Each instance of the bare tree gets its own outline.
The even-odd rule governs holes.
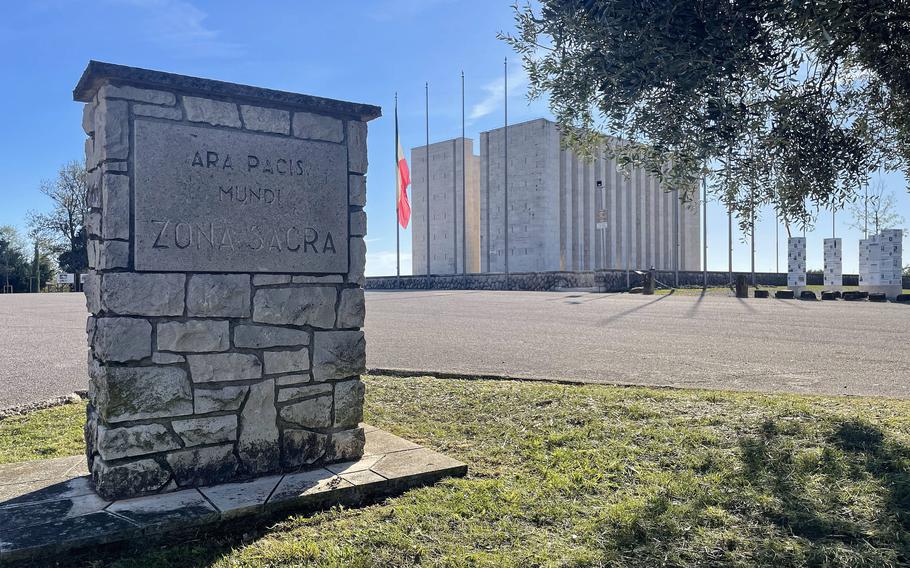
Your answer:
[[[71,161],[60,168],[54,181],[43,181],[39,190],[51,199],[54,207],[47,213],[31,211],[28,218],[29,232],[33,240],[43,239],[42,247],[52,243],[57,253],[61,254],[61,264],[66,271],[78,272],[86,268],[84,218],[88,210],[87,191],[87,176],[83,162]]]
[[[886,228],[899,228],[906,221],[897,211],[897,206],[893,192],[886,191],[884,183],[879,179],[876,183],[868,187],[865,197],[858,200],[849,206],[852,220],[848,226],[863,232],[867,239],[871,228],[875,234]]]

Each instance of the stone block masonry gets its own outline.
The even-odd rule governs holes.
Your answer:
[[[827,290],[841,290],[843,286],[842,247],[842,239],[838,238],[825,238],[824,243],[824,285]]]
[[[74,92],[74,99],[85,103],[83,123],[89,184],[89,274],[86,279],[90,384],[90,401],[85,431],[88,464],[96,492],[106,499],[120,499],[210,485],[358,458],[363,452],[365,438],[362,426],[365,360],[363,283],[366,227],[366,123],[381,113],[376,107],[91,61]]]
[[[860,290],[872,293],[883,293],[890,299],[894,300],[902,291],[903,276],[902,245],[903,233],[902,229],[885,229],[878,234],[870,235],[868,239],[860,240],[859,260],[860,268]]]
[[[806,237],[790,237],[788,240],[788,279],[787,283],[788,287],[798,291],[807,285],[806,270]]]

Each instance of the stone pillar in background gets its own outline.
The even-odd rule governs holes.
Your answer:
[[[806,285],[806,237],[790,237],[788,240],[788,288],[793,290],[797,295]]]
[[[872,271],[871,264],[870,266],[872,248],[872,244],[876,239],[874,234],[869,238],[859,240],[859,280],[860,290],[871,283]]]
[[[902,293],[902,243],[903,233],[901,229],[885,229],[878,234],[870,235],[868,239],[860,240],[860,290],[871,293],[883,293],[892,300]]]
[[[902,276],[903,272],[902,249],[903,231],[899,229],[883,229],[880,234],[881,249],[880,258],[881,275],[882,285],[888,288],[884,291],[889,298],[893,299],[902,292]]]
[[[224,482],[359,457],[363,450],[362,409],[364,389],[359,376],[365,370],[364,313],[366,122],[381,115],[377,107],[90,61],[73,95],[85,104],[83,118],[90,189],[90,212],[86,220],[90,271],[85,281],[88,310],[90,398],[86,428],[87,457],[97,492],[108,500]]]
[[[839,238],[825,238],[824,243],[824,290],[838,291],[843,289],[842,268],[842,240]]]

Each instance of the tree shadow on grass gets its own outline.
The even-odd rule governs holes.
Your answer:
[[[799,456],[791,438],[782,436],[775,421],[765,420],[759,435],[739,439],[747,486],[774,499],[761,512],[766,518],[789,534],[806,539],[812,546],[823,547],[838,543],[844,546],[860,548],[890,548],[902,562],[910,561],[910,448],[885,436],[881,429],[863,420],[852,419],[834,422],[817,460],[807,463]],[[883,491],[880,510],[864,515],[845,514],[845,510],[862,490]],[[815,476],[816,488],[807,487],[808,476]],[[820,480],[827,492],[820,495],[818,485]],[[844,492],[845,485],[852,488]]]
[[[851,420],[839,423],[832,437],[832,441],[844,451],[863,459],[866,472],[870,475],[883,481],[883,485],[887,488],[886,503],[887,512],[894,516],[903,531],[910,531],[910,448],[893,440],[888,440],[880,429],[866,421],[858,420]]]

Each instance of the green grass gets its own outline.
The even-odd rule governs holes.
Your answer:
[[[146,543],[104,558],[95,565],[123,567],[180,566],[507,566],[894,566],[910,563],[910,401],[863,398],[814,397],[516,382],[367,377],[367,421],[469,463],[469,477],[448,480],[369,507],[293,517],[239,536],[204,537],[182,534],[178,544],[149,548]],[[45,427],[21,427],[3,447],[5,460],[10,448],[45,439],[33,433]],[[67,422],[55,426],[68,431],[62,441],[78,435],[78,424]],[[36,415],[28,421],[48,422],[54,414]]]
[[[38,411],[26,415],[9,417],[0,421],[0,464],[7,463],[68,456],[83,453],[84,441],[82,428],[85,421],[85,404],[70,404]]]

